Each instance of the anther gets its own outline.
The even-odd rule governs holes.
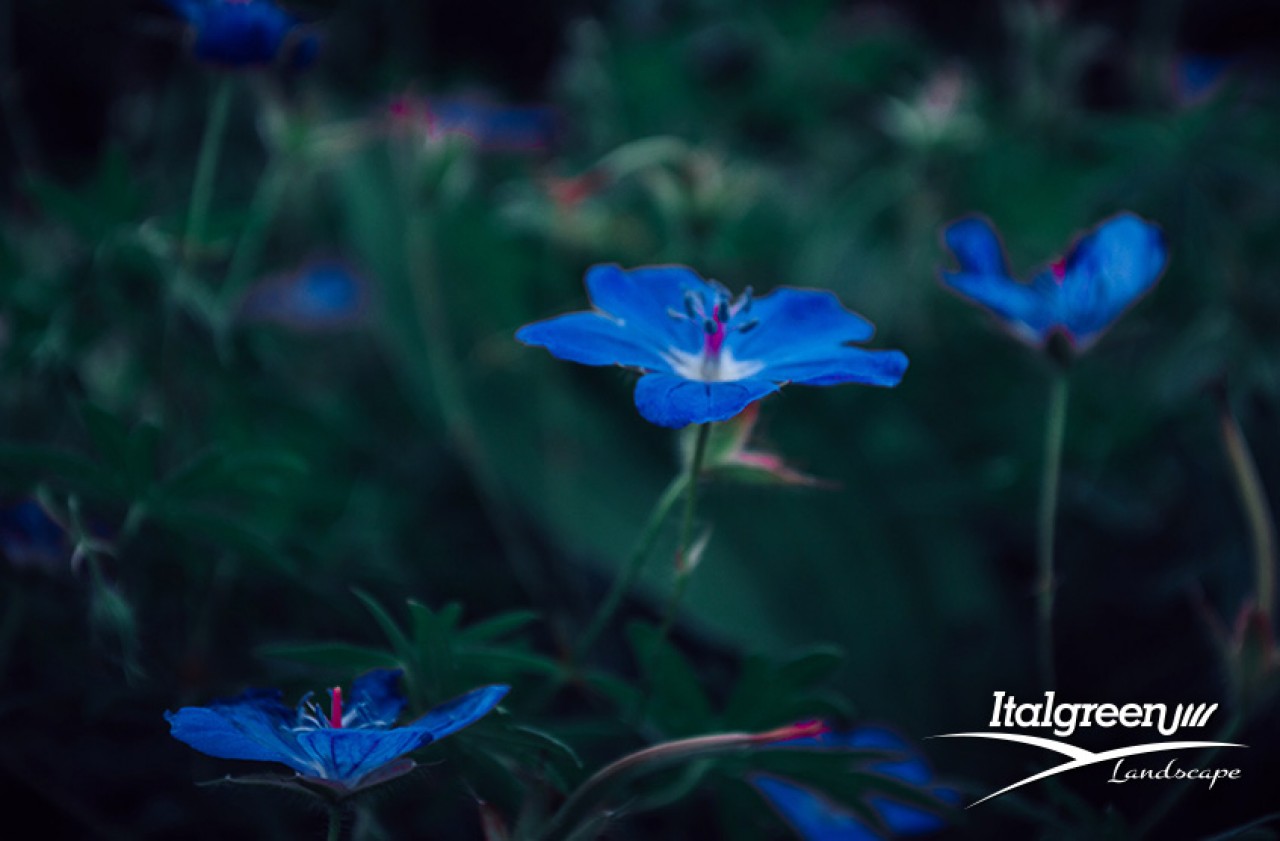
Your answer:
[[[719,331],[720,327],[716,321],[712,319],[704,319],[703,323],[704,331],[709,335],[714,335]]]
[[[696,294],[691,291],[686,291],[684,298],[684,302],[685,310],[689,318],[697,318],[700,314],[701,307]]]
[[[736,327],[737,332],[742,333],[747,333],[759,325],[759,319],[752,319]]]

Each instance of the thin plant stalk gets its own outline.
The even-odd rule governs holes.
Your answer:
[[[328,829],[326,837],[327,841],[340,841],[342,830],[342,806],[337,803],[331,803],[328,809]]]
[[[607,626],[619,607],[623,598],[632,588],[639,577],[665,523],[675,505],[685,493],[690,480],[689,473],[681,471],[667,486],[651,511],[638,540],[614,580],[609,591],[580,640],[574,651],[574,662],[580,663],[584,661],[599,636]]]
[[[1047,691],[1055,688],[1055,675],[1053,633],[1053,620],[1056,584],[1054,554],[1056,523],[1061,467],[1069,393],[1069,381],[1065,370],[1055,373],[1051,386],[1045,433],[1040,502],[1038,518],[1037,569],[1037,638],[1039,666],[1042,686]]]
[[[209,115],[200,145],[183,240],[183,264],[188,266],[197,243],[203,239],[212,197],[213,187],[231,103],[233,78],[225,75],[217,84],[210,105]]]
[[[1255,461],[1237,420],[1231,411],[1226,391],[1224,386],[1218,393],[1221,434],[1232,473],[1250,531],[1255,569],[1256,604],[1269,623],[1274,620],[1276,553],[1276,537],[1275,526],[1270,514],[1270,504]]]

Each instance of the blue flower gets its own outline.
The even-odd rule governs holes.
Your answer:
[[[1167,247],[1160,229],[1130,213],[1121,213],[1103,222],[1075,241],[1067,254],[1036,274],[1030,283],[1020,283],[1010,275],[1002,246],[991,224],[981,217],[966,217],[950,224],[944,231],[944,240],[960,265],[960,271],[943,271],[944,284],[996,315],[1021,341],[1042,347],[1053,333],[1060,333],[1077,351],[1088,348],[1125,310],[1155,285],[1167,262]]]
[[[320,330],[344,327],[357,320],[364,311],[368,296],[367,281],[342,261],[325,260],[309,263],[292,273],[265,279],[248,292],[240,306],[240,316],[250,320],[278,322],[302,329]]]
[[[620,365],[644,371],[635,389],[635,404],[644,418],[661,426],[674,428],[729,419],[753,402],[779,390],[783,384],[828,385],[851,382],[890,387],[898,384],[907,366],[907,357],[899,351],[874,351],[849,345],[868,340],[875,330],[869,322],[845,308],[830,291],[783,288],[754,300],[750,288],[735,300],[724,286],[679,265],[622,269],[615,265],[598,265],[587,271],[586,285],[594,310],[563,315],[520,328],[515,337],[526,344],[545,347],[558,358],[593,366]]]
[[[350,703],[344,708],[341,688],[330,689],[331,705],[329,716],[307,694],[293,710],[282,704],[280,691],[251,690],[236,698],[203,707],[187,707],[165,715],[171,726],[171,735],[203,753],[219,758],[277,762],[287,765],[303,777],[344,794],[411,770],[413,764],[406,760],[391,767],[399,757],[475,723],[498,704],[510,687],[499,685],[481,687],[437,707],[402,728],[392,726],[407,702],[397,687],[400,670],[376,670],[353,682]]]
[[[751,776],[751,782],[796,832],[807,841],[879,841],[884,838],[923,834],[943,828],[947,824],[938,811],[896,800],[885,794],[873,794],[867,797],[866,804],[880,822],[881,828],[873,827],[846,807],[838,804],[819,793],[790,780],[763,774]],[[844,733],[827,732],[821,735],[780,743],[777,747],[811,745],[818,748],[861,750],[881,750],[902,756],[872,762],[866,769],[884,777],[919,788],[937,801],[939,809],[958,801],[958,791],[932,783],[932,773],[925,761],[896,733],[882,727],[863,727]]]
[[[320,42],[315,34],[304,32],[298,20],[269,0],[167,0],[169,6],[190,24],[194,33],[192,52],[199,60],[230,68],[265,66],[280,63],[296,70],[304,69],[315,61]]]
[[[71,550],[68,538],[62,527],[52,519],[42,506],[34,500],[28,499],[11,504],[0,505],[0,555],[16,568],[35,567],[51,570],[66,562]]]

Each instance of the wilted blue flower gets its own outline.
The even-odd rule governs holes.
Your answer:
[[[35,500],[29,499],[0,506],[0,555],[15,567],[35,567],[51,569],[65,563],[70,554],[70,548],[66,533]]]
[[[347,326],[358,319],[364,312],[368,297],[367,281],[342,261],[325,260],[310,263],[292,273],[264,279],[248,292],[240,306],[240,316],[248,320],[277,322],[301,329],[322,330]]]
[[[307,694],[293,710],[282,704],[280,691],[251,690],[236,698],[203,707],[187,707],[166,715],[173,736],[201,752],[217,758],[280,762],[307,778],[344,794],[410,770],[414,765],[407,760],[390,767],[400,757],[476,722],[496,706],[510,688],[501,685],[483,686],[437,707],[402,728],[392,726],[407,702],[397,687],[400,670],[376,670],[353,682],[350,702],[344,707],[341,688],[330,689],[331,707],[328,716]]]
[[[278,63],[296,70],[304,69],[315,60],[319,47],[318,36],[303,30],[299,21],[270,0],[167,0],[169,6],[190,24],[194,34],[192,52],[198,59],[217,65],[233,68],[270,65]]]
[[[882,386],[896,386],[907,366],[907,357],[899,351],[873,351],[849,345],[868,340],[875,330],[869,322],[845,308],[830,291],[783,288],[754,300],[750,289],[736,299],[722,285],[681,266],[658,266],[624,270],[615,265],[598,265],[587,271],[587,292],[596,309],[559,316],[520,328],[515,337],[526,344],[545,347],[558,358],[593,366],[620,365],[644,371],[635,389],[635,403],[642,416],[656,424],[672,428],[727,419],[786,384],[827,385],[851,382]]]
[[[874,827],[848,809],[819,793],[790,780],[763,774],[751,776],[752,783],[795,831],[807,841],[879,841],[886,838],[923,834],[943,828],[947,824],[938,811],[902,802],[884,794],[870,794],[865,802],[879,820],[881,827]],[[925,761],[896,733],[881,727],[863,727],[845,733],[829,732],[816,736],[780,743],[778,747],[811,745],[820,748],[856,750],[879,750],[900,754],[901,758],[888,758],[870,763],[867,770],[899,782],[916,787],[937,801],[939,808],[955,803],[959,796],[955,790],[934,784],[932,772]]]
[[[1077,239],[1065,256],[1037,273],[1030,283],[1022,283],[1011,277],[1000,240],[988,221],[979,217],[966,217],[950,224],[944,231],[945,242],[960,264],[960,271],[943,271],[944,284],[993,313],[1020,339],[1037,347],[1045,344],[1053,333],[1061,333],[1077,351],[1090,346],[1123,312],[1156,283],[1167,262],[1167,248],[1161,230],[1127,211],[1112,217]]]

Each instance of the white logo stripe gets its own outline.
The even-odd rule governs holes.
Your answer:
[[[1021,780],[974,802],[965,808],[970,808],[999,795],[1033,782],[1061,773],[1101,762],[1142,754],[1182,749],[1201,748],[1246,747],[1244,744],[1208,741],[1158,742],[1095,753],[1060,742],[1040,737],[995,732],[987,733],[970,732],[968,733],[942,734],[929,738],[954,738],[961,737],[990,739],[1016,742],[1047,749],[1072,757],[1072,761],[1058,765]]]

